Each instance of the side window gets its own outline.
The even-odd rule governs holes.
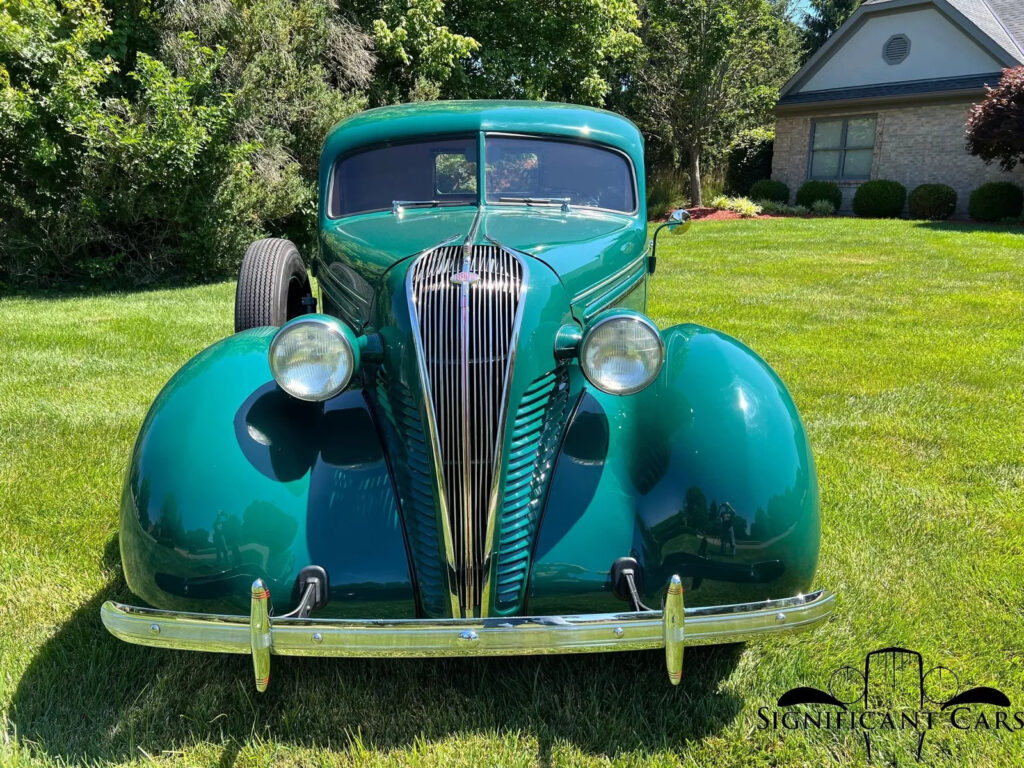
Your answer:
[[[436,152],[434,159],[434,192],[438,195],[450,195],[475,194],[477,190],[477,162],[469,160],[464,153],[454,152]]]
[[[875,139],[876,116],[859,116],[861,117],[842,118],[812,121],[812,129],[810,159],[808,177],[814,179],[865,179],[870,177]]]

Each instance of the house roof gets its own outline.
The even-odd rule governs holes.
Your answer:
[[[792,93],[781,98],[778,103],[780,107],[800,104],[863,99],[882,99],[896,97],[976,90],[980,91],[986,85],[993,85],[998,82],[1001,76],[1000,71],[984,75],[971,75],[963,77],[920,80],[824,90]]]
[[[965,90],[975,86],[962,84],[967,78],[956,77],[924,81],[911,81],[832,90],[795,93],[864,21],[873,14],[931,5],[941,12],[967,35],[987,51],[1005,68],[1024,64],[1024,0],[865,0],[854,13],[782,88],[778,105],[862,98],[876,98],[885,96],[926,94]],[[988,74],[976,77],[984,84],[998,80],[998,75]]]
[[[1004,51],[1024,64],[1024,50],[1020,43],[1024,36],[1024,4],[1019,0],[944,0],[948,5],[965,17]],[[893,6],[895,0],[864,0],[863,6]]]

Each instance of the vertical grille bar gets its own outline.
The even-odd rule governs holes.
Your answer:
[[[421,256],[411,269],[412,311],[420,333],[423,355],[441,462],[440,472],[451,530],[458,596],[463,616],[479,616],[485,571],[489,494],[499,462],[503,408],[518,311],[523,294],[524,266],[517,256],[494,245],[448,246],[437,248]]]

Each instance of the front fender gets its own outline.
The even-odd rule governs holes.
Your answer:
[[[330,577],[330,604],[319,614],[329,616],[414,617],[416,610],[406,548],[391,476],[370,408],[361,389],[353,388],[323,404],[301,402],[286,395],[274,384],[266,356],[274,328],[246,331],[220,341],[193,358],[167,383],[146,417],[132,455],[122,501],[120,544],[126,579],[132,591],[151,604],[165,609],[236,613],[248,611],[251,583],[258,577],[268,582],[278,614],[288,611],[298,597],[292,591],[299,570],[310,563],[325,567]]]
[[[655,383],[636,395],[617,397],[587,387],[568,428],[554,472],[538,538],[531,584],[529,611],[540,614],[554,608],[593,611],[622,609],[622,602],[611,594],[610,568],[615,559],[629,555],[638,558],[644,572],[644,598],[656,607],[673,572],[683,576],[687,606],[745,602],[792,595],[809,589],[816,566],[820,539],[818,483],[812,455],[797,409],[778,375],[750,349],[724,334],[689,323],[663,331],[667,360]]]

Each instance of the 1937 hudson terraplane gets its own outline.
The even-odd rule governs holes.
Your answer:
[[[831,613],[833,595],[811,589],[820,540],[818,485],[812,455],[794,404],[778,376],[751,350],[726,335],[692,323],[659,330],[645,314],[657,239],[648,244],[642,139],[634,124],[609,112],[567,105],[519,102],[450,102],[380,108],[346,119],[332,130],[323,146],[319,178],[319,247],[310,264],[316,290],[293,243],[275,239],[256,241],[244,256],[236,296],[236,333],[193,357],[164,387],[143,424],[132,455],[122,499],[120,545],[127,584],[150,608],[108,602],[101,608],[104,625],[122,640],[154,646],[251,654],[260,691],[268,684],[271,654],[341,656],[470,656],[664,648],[669,679],[679,682],[684,645],[728,642],[811,626]],[[677,210],[664,226],[681,232],[690,216]]]

